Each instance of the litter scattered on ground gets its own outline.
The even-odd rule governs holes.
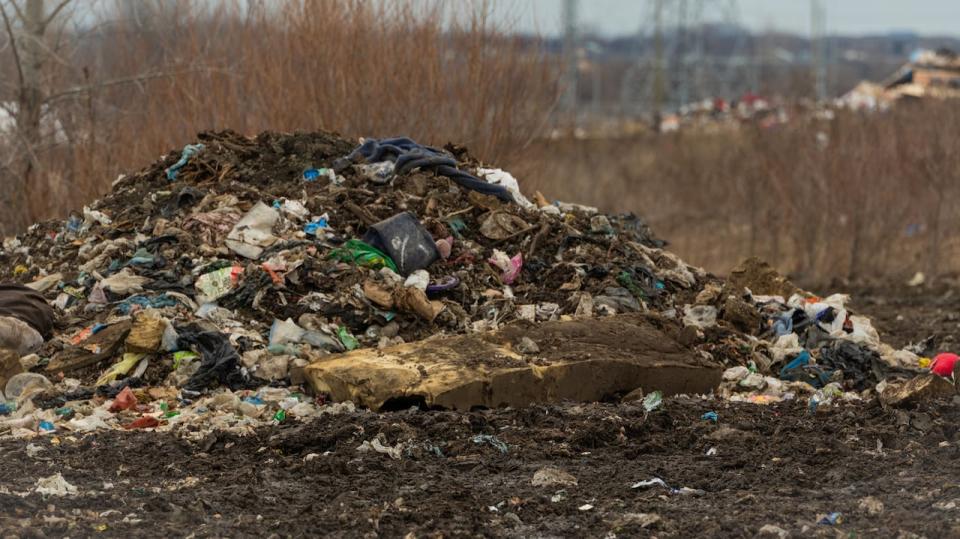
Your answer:
[[[9,284],[0,286],[0,347],[9,352],[1,362],[0,436],[28,437],[109,429],[173,431],[196,438],[218,428],[246,433],[258,426],[305,420],[339,410],[333,399],[390,410],[417,405],[494,406],[567,398],[591,400],[647,387],[641,406],[650,414],[663,409],[665,394],[715,391],[721,398],[762,404],[805,397],[813,411],[833,403],[858,401],[924,374],[920,354],[884,345],[870,320],[851,311],[846,295],[817,296],[798,289],[766,265],[752,258],[723,281],[679,260],[636,215],[606,215],[591,207],[522,196],[520,183],[506,171],[484,166],[460,147],[433,148],[405,139],[349,141],[326,133],[246,137],[230,132],[211,132],[141,171],[119,179],[111,193],[65,220],[37,223],[21,236],[3,241],[0,270]],[[687,358],[685,362],[635,364],[629,388],[618,375],[597,376],[589,393],[551,391],[531,376],[505,386],[509,396],[467,390],[448,381],[466,361],[478,384],[493,387],[500,373],[521,367],[535,373],[553,367],[558,386],[609,366],[585,347],[604,345],[604,355],[637,334],[656,337],[632,341],[637,351]],[[400,362],[404,353],[445,340],[476,338],[488,344],[436,359],[432,365]],[[362,387],[339,378],[344,360],[364,359],[365,373],[350,372],[353,380],[375,380]],[[507,444],[485,433],[473,440],[507,454]],[[934,374],[952,376],[954,363],[942,358],[931,362]],[[393,456],[395,450],[375,439],[364,447]],[[441,397],[416,392],[439,387],[457,391]]]
[[[71,496],[78,494],[78,488],[66,481],[62,474],[57,473],[48,477],[37,479],[36,490],[37,494],[52,496]]]

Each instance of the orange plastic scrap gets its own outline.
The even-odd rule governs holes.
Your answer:
[[[261,265],[262,269],[268,273],[272,280],[274,284],[281,285],[285,282],[283,275],[276,273],[278,272],[282,272],[286,269],[285,266],[280,265],[272,264],[266,262]]]
[[[85,340],[90,337],[93,333],[93,329],[94,325],[84,329],[71,338],[70,343],[74,345],[78,345]]]

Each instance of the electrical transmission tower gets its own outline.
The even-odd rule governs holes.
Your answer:
[[[810,0],[811,34],[810,40],[811,46],[811,64],[815,97],[822,102],[827,98],[827,55],[826,32],[826,8],[822,0]]]
[[[637,36],[638,49],[635,63],[625,72],[621,88],[621,101],[625,112],[644,115],[655,115],[678,110],[685,105],[716,97],[731,99],[750,89],[755,79],[755,61],[746,57],[747,35],[741,28],[738,0],[646,0],[645,14]]]
[[[578,81],[579,77],[578,68],[578,0],[564,0],[563,6],[564,41],[563,46],[564,64],[562,104],[562,109],[572,123],[576,124],[578,110]]]

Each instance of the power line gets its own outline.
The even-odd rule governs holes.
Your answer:
[[[563,85],[562,104],[564,111],[568,113],[575,124],[578,104],[578,61],[577,57],[578,41],[578,0],[564,0],[563,7],[564,37],[564,51],[565,69],[563,77]]]
[[[822,0],[810,0],[811,34],[811,64],[815,95],[819,102],[827,99],[827,75],[826,24],[826,8]]]

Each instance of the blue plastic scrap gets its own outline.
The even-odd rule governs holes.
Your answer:
[[[824,525],[833,525],[842,524],[843,520],[843,515],[839,512],[831,512],[820,520],[817,524]]]
[[[793,310],[787,312],[782,314],[774,323],[773,327],[775,334],[777,337],[790,334],[794,331]]]
[[[264,405],[265,401],[261,398],[259,394],[250,396],[244,398],[243,401],[251,404],[258,405]]]
[[[203,144],[188,144],[183,148],[180,159],[177,162],[166,169],[166,176],[168,180],[172,181],[176,179],[179,170],[187,164],[190,158],[192,158],[205,148]]]
[[[810,361],[810,353],[806,350],[802,350],[798,356],[782,368],[779,374],[781,379],[783,379],[789,376],[790,371],[809,365]]]
[[[311,182],[318,180],[322,176],[330,177],[331,173],[330,169],[326,168],[310,168],[303,171],[302,176],[304,181]]]
[[[83,221],[79,216],[75,215],[71,215],[66,222],[66,226],[69,231],[73,232],[77,232],[81,229]]]
[[[177,300],[165,294],[161,294],[153,297],[148,297],[140,295],[130,297],[118,306],[118,310],[122,315],[130,314],[137,307],[144,308],[157,308],[172,307],[178,304]]]
[[[718,421],[718,416],[717,412],[713,411],[709,411],[709,412],[704,413],[701,417],[702,420],[711,421],[715,423]]]
[[[503,454],[508,453],[508,445],[495,436],[486,434],[481,434],[473,437],[472,441],[476,444],[482,444],[487,443],[497,449]]]
[[[316,236],[318,231],[329,227],[327,220],[323,218],[317,220],[306,224],[303,229],[305,233],[312,236]]]

